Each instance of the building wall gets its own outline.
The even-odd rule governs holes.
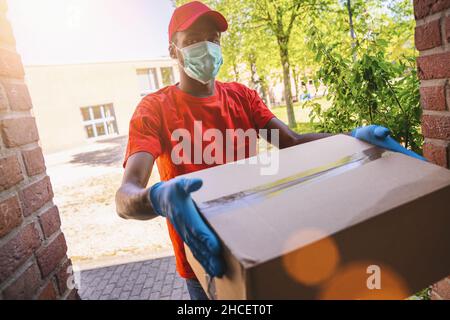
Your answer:
[[[52,201],[53,195],[51,183],[47,175],[35,120],[32,114],[32,104],[24,79],[24,71],[20,57],[16,52],[14,39],[10,24],[6,19],[6,0],[0,0],[0,167],[0,299],[71,299],[78,298],[76,290],[71,286],[71,263],[66,254],[67,247],[64,236],[60,229],[59,211]]]
[[[450,168],[450,83],[450,0],[414,0],[414,7],[416,22],[415,42],[417,48],[420,52],[420,56],[417,61],[421,86],[420,90],[421,96],[421,104],[423,109],[422,130],[425,138],[424,149],[424,155],[431,161],[439,165]],[[432,293],[432,299],[450,299],[450,276],[433,286]],[[450,254],[448,253],[436,253],[440,254]]]
[[[31,66],[25,67],[26,73],[26,79],[33,102],[35,115],[44,153],[48,153],[81,145],[89,142],[83,124],[80,108],[112,103],[114,107],[119,134],[124,135],[128,134],[129,121],[138,103],[142,99],[136,70],[154,67],[173,67],[175,80],[179,80],[175,61],[167,58],[156,60],[129,62],[96,63],[90,64],[46,66]],[[160,73],[158,77],[161,83]]]

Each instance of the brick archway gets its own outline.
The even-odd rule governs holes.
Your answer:
[[[0,299],[78,299],[76,290],[70,288],[70,279],[71,263],[66,254],[67,249],[65,239],[60,229],[59,209],[52,203],[53,195],[51,183],[45,171],[45,163],[39,143],[38,132],[35,121],[31,114],[32,104],[24,79],[24,71],[20,57],[15,50],[15,42],[11,27],[6,18],[6,0],[0,0],[0,129],[1,133],[0,144]]]
[[[32,103],[24,79],[24,72],[20,57],[16,52],[14,39],[10,24],[6,19],[6,0],[0,0],[0,178],[0,299],[18,299],[31,298],[54,299],[77,299],[77,291],[67,287],[68,271],[71,263],[66,254],[66,245],[64,237],[60,230],[59,210],[52,203],[53,194],[50,180],[45,172],[45,164],[39,144],[38,130],[31,114]],[[425,156],[433,162],[446,167],[450,166],[450,27],[450,0],[414,0],[415,16],[417,21],[416,36],[416,47],[421,52],[417,62],[421,81],[421,101],[424,111],[422,125],[425,139],[424,150]],[[450,277],[434,285],[432,297],[436,299],[450,299]]]
[[[421,95],[421,104],[423,109],[422,130],[425,139],[424,146],[424,155],[431,161],[439,165],[450,168],[450,150],[449,146],[450,140],[450,0],[414,0],[414,10],[416,22],[415,44],[420,53],[417,63],[421,85],[420,91]],[[450,299],[450,278],[448,277],[433,286],[432,299]]]

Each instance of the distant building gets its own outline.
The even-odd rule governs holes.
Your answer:
[[[174,84],[179,81],[177,62],[169,58],[140,61],[99,63],[68,65],[26,66],[26,79],[33,102],[33,109],[36,119],[44,152],[49,153],[83,145],[87,143],[108,137],[128,134],[128,127],[132,114],[142,97],[165,86]]]

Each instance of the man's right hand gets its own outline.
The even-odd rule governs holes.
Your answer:
[[[223,259],[221,255],[221,246],[217,237],[202,219],[189,193],[199,190],[202,185],[202,180],[198,179],[175,178],[168,181],[155,184],[149,191],[149,198],[154,210],[157,214],[168,218],[180,236],[191,250],[194,256],[200,263],[209,275],[213,277],[221,277],[225,270]]]

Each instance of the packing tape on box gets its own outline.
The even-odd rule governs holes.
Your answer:
[[[267,184],[262,185],[246,190],[197,204],[197,206],[203,214],[207,217],[226,212],[244,205],[250,205],[265,198],[275,196],[280,193],[294,187],[298,187],[307,183],[312,183],[333,177],[348,171],[352,170],[388,154],[393,153],[377,147],[372,147],[363,151],[352,154],[330,163],[310,169],[304,171]]]

